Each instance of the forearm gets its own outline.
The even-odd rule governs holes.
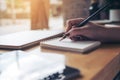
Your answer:
[[[111,42],[120,42],[120,27],[106,27],[105,34],[103,34],[105,38],[106,36],[105,40],[106,38],[106,41]]]

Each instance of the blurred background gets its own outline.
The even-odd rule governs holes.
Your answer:
[[[5,32],[9,32],[15,30],[13,31],[30,30],[38,30],[38,29],[42,30],[47,29],[56,30],[60,30],[64,29],[65,24],[66,20],[74,18],[78,18],[80,17],[85,18],[89,16],[90,14],[96,10],[96,8],[99,9],[99,6],[100,8],[103,3],[104,5],[104,0],[0,0],[0,33],[1,31]],[[100,20],[109,19],[109,9],[105,10],[100,14],[96,18],[95,20]],[[120,5],[120,4],[118,1],[117,4],[115,2],[115,5],[119,5]],[[120,9],[120,7],[118,6],[119,7],[114,7]],[[10,28],[8,29],[3,29],[5,28]],[[7,31],[8,30],[10,31]]]
[[[36,1],[35,5],[36,3],[37,5],[37,1],[39,2],[40,1],[41,3],[41,0],[37,0],[38,1],[35,0],[0,0],[0,27],[18,27],[16,26],[22,27],[28,29],[30,28],[31,24],[31,2]],[[52,29],[63,27],[62,7],[62,0],[51,0],[47,2],[46,0],[46,3],[49,3],[49,24],[48,26]],[[39,13],[39,10],[42,11],[40,7],[42,7],[44,9],[43,5],[45,4],[36,6],[38,10]],[[42,15],[40,16],[44,16],[46,15]]]

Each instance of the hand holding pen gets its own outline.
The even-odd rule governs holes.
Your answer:
[[[67,35],[67,38],[68,36],[71,40],[75,41],[82,40],[97,40],[97,36],[98,37],[97,35],[100,33],[98,32],[103,32],[104,30],[103,31],[104,28],[102,26],[95,23],[89,22],[84,26],[80,27],[72,26],[74,25],[78,23],[79,23],[85,19],[79,18],[76,19],[72,19],[68,21],[67,20],[66,26],[67,24],[66,28],[67,27],[65,35]]]
[[[66,26],[65,37],[69,37],[70,39],[75,41],[83,39],[82,37],[81,39],[81,36],[78,35],[84,35],[81,33],[84,33],[80,30],[84,28],[82,27],[83,28],[79,27],[76,27],[75,25],[83,21],[85,19],[81,18],[76,18],[78,19],[71,19],[67,21]],[[62,39],[64,39],[63,37]],[[85,38],[84,37],[84,39],[85,39]]]
[[[112,0],[110,2],[108,1],[106,4],[99,9],[99,10],[96,11],[95,13],[94,13],[87,18],[80,22],[80,23],[73,25],[73,27],[79,28],[78,27],[82,27],[87,24],[92,18],[95,17],[96,15],[99,14],[102,10],[104,10],[105,8],[109,7],[110,3],[112,2]],[[66,38],[66,37],[69,36],[69,34],[71,30],[64,34],[63,37],[60,39],[60,41]],[[81,38],[88,38],[84,36],[81,36],[81,35],[79,37],[81,37]],[[68,28],[68,30],[71,28],[72,29],[71,27],[70,28]],[[69,26],[68,26],[69,27]],[[77,37],[77,36],[76,36]]]

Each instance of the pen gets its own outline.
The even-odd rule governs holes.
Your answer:
[[[106,4],[95,12],[84,20],[80,23],[74,26],[79,27],[83,26],[88,23],[88,21],[94,17],[98,14],[103,10],[109,6],[112,1],[109,2],[109,0],[107,4]],[[70,35],[68,34],[64,34],[60,40],[58,41],[61,41],[67,37],[68,36]],[[80,36],[81,38],[83,37],[81,36]],[[85,38],[85,37],[84,36],[84,38]]]

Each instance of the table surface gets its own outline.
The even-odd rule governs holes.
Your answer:
[[[120,44],[103,44],[95,50],[92,51],[88,53],[81,53],[66,51],[54,50],[50,49],[40,48],[40,46],[39,45],[31,47],[31,48],[25,50],[23,51],[29,52],[34,51],[32,50],[38,49],[42,52],[49,53],[47,52],[51,53],[62,54],[66,56],[66,65],[76,68],[78,68],[79,69],[82,76],[82,77],[77,80],[113,80],[113,79],[118,72],[119,72],[120,68]],[[10,50],[4,50],[0,49],[0,53],[7,52]]]

